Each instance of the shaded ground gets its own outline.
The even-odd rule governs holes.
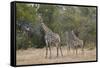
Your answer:
[[[68,53],[65,47],[62,48],[63,54],[65,56],[62,57],[60,53],[59,57],[56,57],[56,48],[53,47],[52,50],[52,58],[51,59],[49,58],[45,58],[45,48],[40,49],[30,48],[26,50],[18,50],[17,53],[16,61],[17,65],[33,64],[41,64],[50,63],[54,63],[69,62],[84,61],[95,61],[96,59],[96,49],[91,50],[85,49],[85,54],[82,54],[81,50],[78,51],[78,55],[75,54],[74,50],[72,50],[69,52]]]

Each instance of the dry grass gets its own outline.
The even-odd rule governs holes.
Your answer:
[[[54,63],[69,62],[84,61],[92,61],[96,60],[96,49],[90,50],[85,49],[85,53],[84,56],[81,52],[81,50],[77,51],[79,52],[77,56],[73,51],[75,50],[71,50],[70,52],[67,52],[66,47],[62,47],[63,55],[65,56],[62,57],[60,53],[58,54],[60,54],[59,57],[56,57],[56,50],[53,46],[52,48],[52,57],[50,58],[45,58],[45,48],[40,49],[30,48],[26,50],[19,50],[17,51],[17,55],[16,59],[17,65],[21,65],[32,64],[41,64],[50,63]]]

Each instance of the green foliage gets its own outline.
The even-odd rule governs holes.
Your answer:
[[[17,32],[16,39],[16,48],[19,49],[27,49],[29,46],[29,42],[28,44],[29,40],[27,39],[27,35],[26,37],[25,34],[21,32],[19,32],[18,34]]]
[[[31,5],[28,5],[24,3],[19,4],[21,3],[17,3],[16,6],[16,19],[17,21],[22,20],[24,20],[32,22],[32,24],[34,24],[36,20],[37,17],[36,12],[36,8]]]
[[[26,36],[23,36],[23,33],[20,33],[20,34],[16,36],[17,44],[16,44],[18,49],[22,48],[27,49],[25,48],[32,47],[41,48],[45,46],[44,34],[42,30],[40,24],[41,22],[39,18],[40,14],[41,16],[43,20],[43,21],[48,28],[49,28],[54,32],[59,34],[61,38],[61,42],[62,44],[67,43],[63,40],[65,40],[65,32],[67,31],[74,30],[74,31],[79,38],[83,40],[86,44],[90,44],[92,41],[92,43],[96,43],[96,8],[94,7],[87,7],[67,6],[51,5],[46,5],[40,4],[42,5],[37,4],[31,5],[33,4],[17,3],[16,6],[16,20],[18,21],[23,20],[28,21],[32,24],[33,28],[33,36],[29,39],[27,41],[27,33]],[[16,27],[17,32],[19,31],[18,27],[17,29]],[[30,44],[29,42],[30,40]]]

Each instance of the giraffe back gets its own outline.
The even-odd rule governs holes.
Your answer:
[[[47,40],[51,45],[51,42],[54,46],[56,42],[58,45],[60,42],[60,36],[58,34],[54,33],[47,33],[45,36],[45,40]]]

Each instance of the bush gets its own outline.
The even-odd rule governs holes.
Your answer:
[[[17,32],[16,39],[16,48],[19,49],[27,49],[29,46],[28,40],[29,41],[26,36],[26,35],[21,32]]]

